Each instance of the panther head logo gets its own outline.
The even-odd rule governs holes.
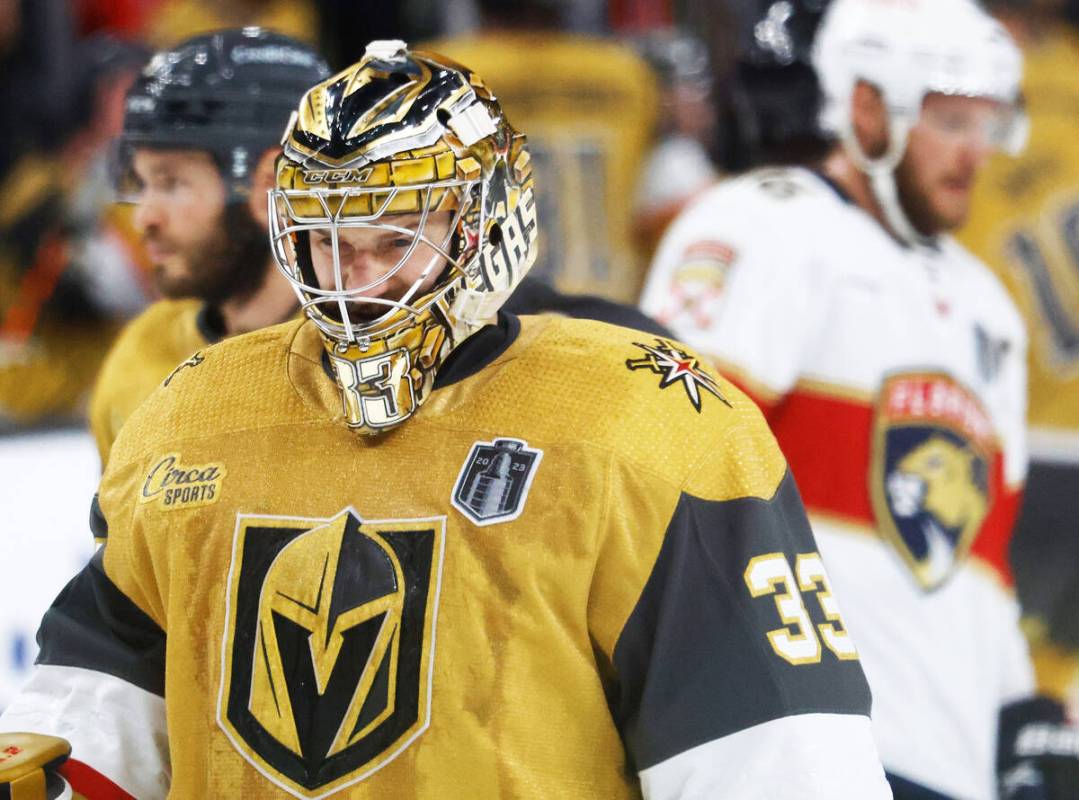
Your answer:
[[[964,528],[972,523],[978,525],[988,509],[984,490],[978,487],[985,481],[980,474],[983,470],[981,460],[966,447],[962,447],[937,434],[902,458],[888,479],[888,492],[897,516],[909,517],[920,511],[925,511],[947,528]]]
[[[978,530],[987,512],[987,499],[985,490],[984,461],[967,447],[936,433],[931,436],[900,459],[894,470],[886,478],[886,488],[890,506],[898,520],[918,523],[925,538],[926,552],[923,562],[924,579],[933,582],[943,579],[953,566],[957,545]]]

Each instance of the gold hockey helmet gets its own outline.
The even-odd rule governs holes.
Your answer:
[[[347,425],[366,433],[377,433],[399,425],[417,410],[432,389],[436,371],[456,346],[491,320],[535,260],[537,232],[530,159],[524,136],[511,127],[493,95],[476,74],[440,55],[409,50],[402,41],[375,41],[356,64],[308,90],[285,133],[275,189],[270,194],[271,243],[276,263],[297,292],[305,311],[319,329],[343,397]]]

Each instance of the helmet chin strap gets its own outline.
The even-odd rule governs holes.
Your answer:
[[[890,111],[889,116],[889,147],[880,157],[872,158],[865,153],[855,135],[852,122],[848,119],[841,135],[843,147],[859,169],[868,176],[872,192],[892,233],[903,243],[913,246],[926,246],[932,244],[934,238],[920,234],[910,221],[902,206],[895,178],[895,172],[905,152],[912,121],[905,115]]]
[[[930,246],[933,242],[933,237],[926,236],[917,231],[903,209],[898,194],[894,170],[874,170],[869,173],[871,187],[888,225],[895,235],[906,244],[914,246]]]

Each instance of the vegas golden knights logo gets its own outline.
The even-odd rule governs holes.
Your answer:
[[[664,389],[675,383],[680,383],[697,413],[701,413],[702,405],[702,390],[714,396],[726,406],[731,407],[731,403],[722,396],[717,381],[703,369],[697,358],[682,350],[673,343],[657,337],[654,346],[635,342],[634,345],[646,353],[644,357],[626,359],[626,367],[632,371],[643,369],[662,376],[659,386]]]
[[[241,754],[266,776],[299,798],[321,798],[364,778],[405,750],[428,726],[433,647],[446,518],[366,522],[349,508],[329,520],[239,516],[231,565],[218,722]]]

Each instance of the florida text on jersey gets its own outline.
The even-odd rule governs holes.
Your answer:
[[[806,169],[766,169],[713,188],[676,221],[660,246],[642,305],[683,340],[711,357],[759,401],[792,468],[864,660],[874,697],[874,726],[885,767],[903,777],[955,797],[987,797],[993,795],[996,716],[1002,702],[1029,689],[1029,665],[1017,624],[1006,551],[1024,474],[1025,336],[1018,314],[990,272],[949,238],[932,247],[904,248],[824,178]]]
[[[784,461],[756,408],[679,343],[589,321],[504,316],[463,343],[428,401],[408,424],[384,437],[357,436],[344,426],[341,394],[327,376],[320,337],[311,324],[291,323],[216,344],[135,412],[114,446],[100,494],[99,526],[110,525],[105,546],[43,620],[41,659],[28,686],[0,720],[0,727],[65,732],[80,759],[133,796],[370,797],[886,797],[888,792],[872,741],[867,684]]]

